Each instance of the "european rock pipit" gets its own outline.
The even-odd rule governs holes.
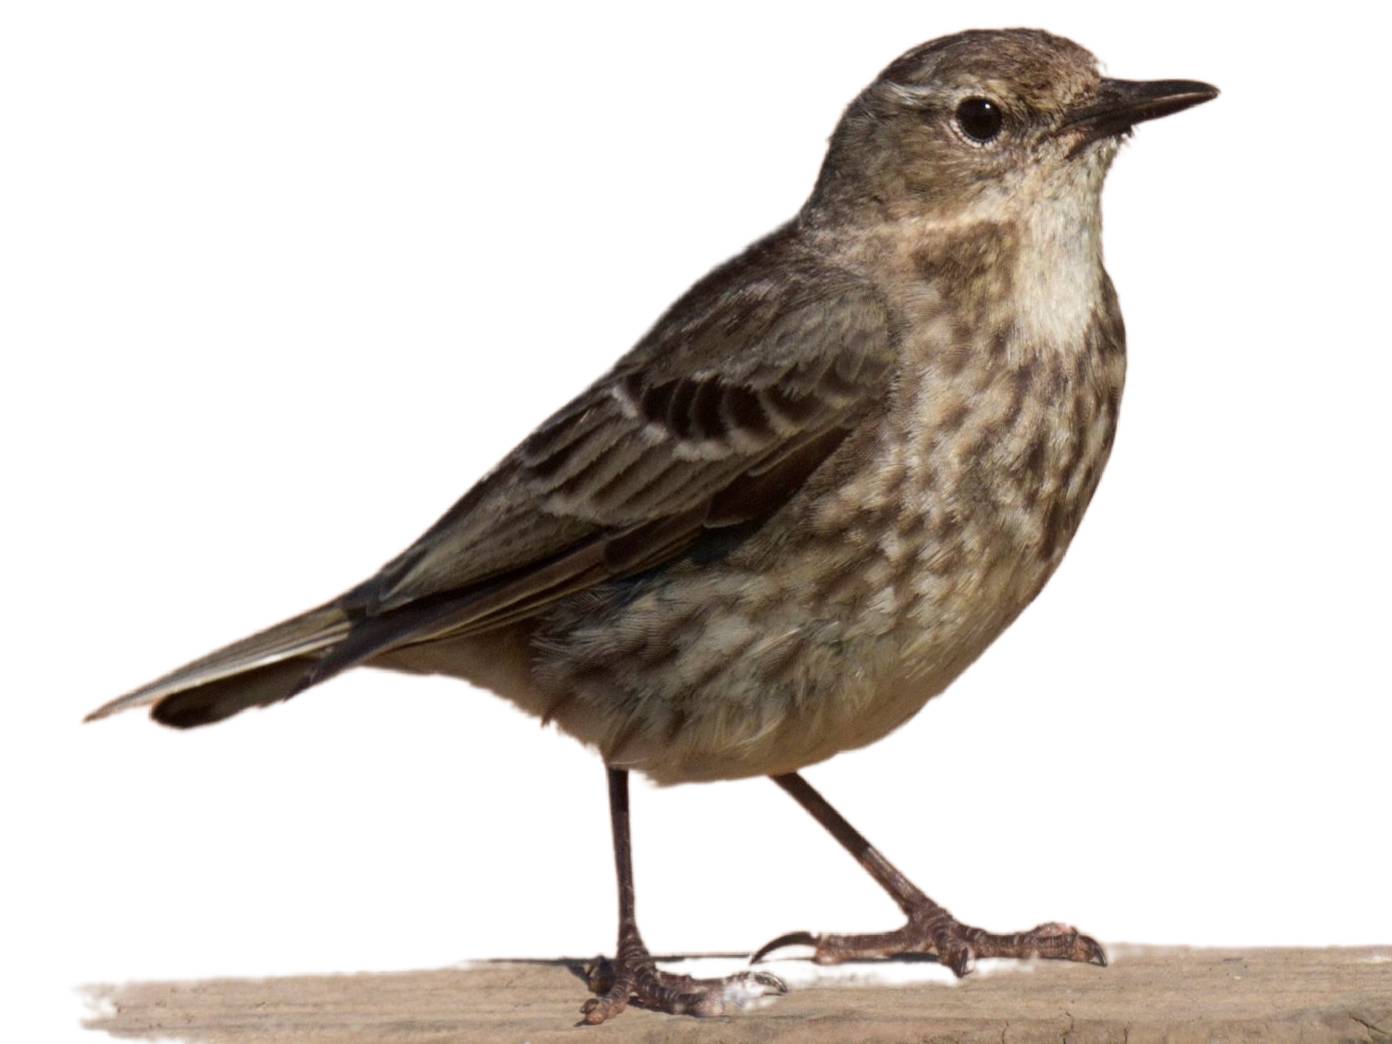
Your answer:
[[[594,968],[584,1021],[604,1022],[631,1002],[668,1011],[716,1015],[783,984],[756,970],[725,980],[694,980],[657,971],[635,926],[626,777],[635,768],[662,784],[769,775],[815,816],[897,900],[908,918],[903,929],[875,935],[791,935],[824,962],[901,954],[932,955],[962,975],[974,956],[1037,956],[1106,963],[1098,943],[1059,923],[1001,936],[961,924],[914,887],[797,775],[802,767],[885,736],[946,687],[1031,601],[1058,565],[1094,492],[1113,439],[1125,367],[1123,321],[1101,257],[1099,200],[1105,174],[1131,126],[1215,98],[1215,88],[1192,81],[1131,82],[1102,77],[1087,50],[1039,30],[970,31],[918,46],[892,63],[847,107],[812,193],[796,217],[695,284],[610,371],[544,423],[415,543],[376,575],[320,607],[203,658],[100,708],[92,717],[147,704],[158,722],[187,728],[286,699],[355,665],[456,676],[492,690],[600,751],[607,766],[620,897],[618,956]]]

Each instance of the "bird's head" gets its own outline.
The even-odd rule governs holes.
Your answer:
[[[972,30],[925,43],[898,58],[849,106],[836,130],[811,205],[825,210],[866,209],[886,215],[967,216],[980,210],[995,215],[1044,195],[1063,193],[1097,196],[1120,141],[1136,123],[1177,112],[1215,97],[1218,91],[1207,84],[1185,80],[1131,81],[1102,77],[1093,54],[1071,41],[1040,30]]]

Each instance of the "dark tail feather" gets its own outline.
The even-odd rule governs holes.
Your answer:
[[[350,668],[360,665],[378,654],[410,640],[457,613],[457,608],[451,603],[432,606],[409,606],[391,613],[354,622],[345,637],[328,647],[320,654],[306,660],[305,665],[285,695],[285,699],[325,681]]]
[[[283,660],[230,677],[207,683],[164,697],[153,704],[150,717],[162,724],[178,728],[188,728],[218,722],[248,708],[269,705],[289,698],[314,661],[309,657]]]
[[[87,717],[92,720],[134,707],[151,706],[154,719],[180,728],[218,721],[251,706],[262,706],[288,698],[326,650],[345,637],[350,630],[345,612],[332,602],[214,652],[102,706]]]

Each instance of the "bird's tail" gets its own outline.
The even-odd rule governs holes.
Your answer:
[[[152,706],[151,716],[163,724],[184,728],[216,722],[250,707],[268,705],[292,696],[325,651],[349,633],[348,617],[334,602],[305,613],[211,653],[106,704],[87,716],[89,722],[130,708]]]

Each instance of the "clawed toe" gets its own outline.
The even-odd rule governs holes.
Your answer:
[[[758,963],[777,950],[799,944],[813,947],[812,962],[819,964],[835,964],[848,961],[928,956],[951,970],[958,978],[969,974],[978,958],[989,957],[1024,959],[1037,958],[1061,960],[1106,966],[1108,960],[1100,943],[1065,924],[1051,922],[1015,935],[999,935],[960,923],[935,904],[911,910],[906,926],[889,933],[846,935],[791,932],[770,941],[753,954],[750,963]]]
[[[774,951],[790,946],[805,945],[816,947],[819,937],[809,932],[802,931],[788,933],[771,940],[750,956],[749,964],[757,964]]]
[[[1075,927],[1057,922],[1052,922],[1038,926],[1019,937],[1037,946],[1037,952],[1031,955],[1051,959],[1060,959],[1106,967],[1108,962],[1104,949],[1095,939],[1079,932]]]
[[[744,971],[725,978],[699,979],[658,970],[649,954],[628,954],[616,961],[598,958],[586,968],[586,979],[597,996],[586,1001],[581,1010],[581,1024],[594,1025],[608,1021],[630,1005],[650,1010],[701,1017],[720,1016],[759,1006],[769,998],[787,993],[787,987],[778,977],[766,972]]]

